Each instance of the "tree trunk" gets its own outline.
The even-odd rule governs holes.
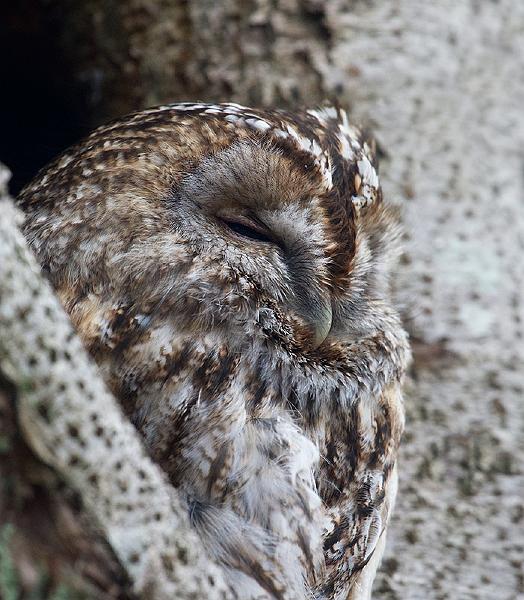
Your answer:
[[[48,0],[42,21],[51,31],[75,78],[76,95],[86,101],[82,127],[150,104],[181,100],[231,100],[247,104],[280,106],[313,105],[331,98],[350,108],[354,118],[372,126],[383,153],[381,176],[386,197],[403,204],[406,248],[395,283],[414,345],[414,361],[407,387],[407,427],[400,464],[400,489],[382,572],[375,587],[377,599],[515,599],[524,593],[522,532],[524,516],[523,434],[524,350],[524,265],[521,259],[524,248],[524,110],[524,4],[507,0],[492,2],[478,0],[422,2],[402,0],[360,2],[356,0],[226,0],[222,2],[149,0],[71,2]]]

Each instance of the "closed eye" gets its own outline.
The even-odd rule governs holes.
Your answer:
[[[269,243],[274,243],[274,240],[269,233],[261,226],[257,223],[254,223],[245,219],[230,219],[222,218],[221,220],[225,226],[237,235],[260,242]]]

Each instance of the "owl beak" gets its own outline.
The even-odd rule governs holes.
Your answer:
[[[306,249],[296,246],[288,253],[287,260],[291,282],[292,294],[289,299],[290,307],[299,316],[307,331],[305,336],[300,336],[301,342],[308,351],[317,349],[329,335],[332,327],[333,313],[331,292],[326,283],[326,276],[322,266],[318,269],[314,267],[316,257],[310,255]]]
[[[325,302],[320,308],[315,311],[315,318],[311,324],[313,327],[313,334],[311,344],[311,349],[315,349],[319,347],[329,335],[332,325],[332,310],[331,303]]]
[[[295,304],[295,308],[300,316],[305,321],[309,334],[307,338],[307,346],[308,350],[314,350],[321,345],[330,333],[332,325],[332,311],[331,300],[323,294],[315,293],[310,289],[305,293],[300,294],[300,301]]]

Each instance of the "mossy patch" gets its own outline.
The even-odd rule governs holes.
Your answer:
[[[12,537],[14,533],[14,526],[10,523],[6,523],[0,529],[0,597],[4,600],[19,600],[20,596],[20,585],[17,573],[13,559],[10,546]]]

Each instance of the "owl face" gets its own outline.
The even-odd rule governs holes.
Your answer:
[[[55,163],[48,176],[21,194],[32,198],[25,211],[38,210],[38,216],[29,224],[29,236],[37,252],[42,251],[49,271],[66,304],[79,313],[100,313],[98,321],[111,330],[111,310],[129,306],[138,327],[169,308],[178,328],[192,333],[216,329],[237,340],[248,330],[256,337],[295,353],[317,356],[320,348],[332,349],[334,343],[349,341],[379,326],[373,304],[383,302],[387,287],[384,264],[390,259],[395,220],[382,203],[370,145],[360,131],[349,125],[345,112],[331,108],[290,115],[282,111],[262,112],[231,105],[183,105],[154,109],[100,129]],[[85,335],[99,338],[104,327],[94,328]]]
[[[318,347],[328,335],[332,324],[331,289],[328,257],[325,251],[327,245],[332,245],[328,215],[322,200],[325,190],[322,182],[315,175],[313,165],[285,155],[283,151],[270,143],[253,140],[238,141],[225,150],[203,160],[194,172],[182,180],[173,200],[173,220],[179,231],[188,231],[188,241],[200,255],[213,261],[213,281],[217,270],[227,270],[226,281],[238,282],[227,291],[236,297],[259,298],[245,310],[253,316],[256,311],[277,307],[305,349]]]

